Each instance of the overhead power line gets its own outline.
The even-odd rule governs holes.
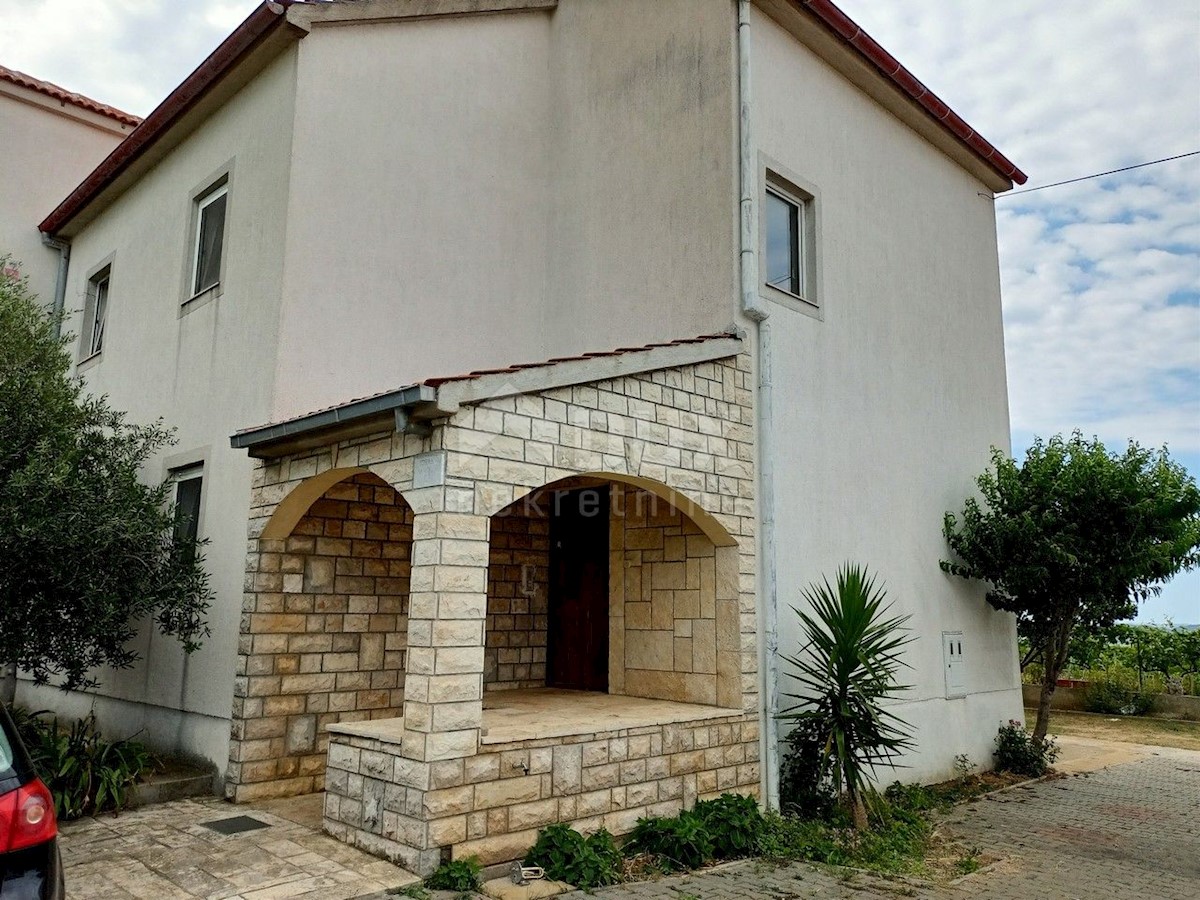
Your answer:
[[[1200,150],[1197,150],[1181,154],[1106,171],[1078,177],[1035,187],[996,195],[994,199],[1004,199],[1010,197],[1106,176],[1142,168],[1180,159],[1200,155]]]

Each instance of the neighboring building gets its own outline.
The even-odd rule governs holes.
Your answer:
[[[3,151],[0,155],[0,184],[5,185],[5,196],[0,205],[0,255],[9,254],[20,274],[28,277],[31,288],[47,306],[53,303],[59,264],[59,251],[44,245],[36,225],[46,211],[65,196],[141,121],[136,117],[32,76],[0,66],[0,133],[3,137]]]
[[[78,372],[136,420],[164,417],[180,438],[149,474],[177,478],[180,499],[197,513],[217,597],[207,646],[192,657],[146,629],[139,668],[106,674],[100,692],[70,698],[24,685],[30,703],[95,709],[102,721],[217,762],[236,801],[327,788],[326,828],[346,839],[426,871],[447,848],[496,861],[520,855],[538,826],[559,819],[626,832],[635,819],[726,789],[773,796],[779,646],[796,650],[799,591],[850,558],[871,565],[915,630],[909,692],[896,710],[917,728],[904,778],[947,777],[959,752],[986,762],[998,724],[1021,713],[1013,618],[987,606],[981,590],[941,574],[943,511],[960,506],[990,450],[1009,443],[993,193],[1025,176],[826,0],[441,0],[264,4],[40,225],[73,245],[67,304],[84,310],[74,329],[87,334],[99,278],[111,283],[102,351],[80,345]]]

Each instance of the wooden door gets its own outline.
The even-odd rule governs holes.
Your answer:
[[[550,568],[548,634],[547,684],[554,687],[606,692],[608,688],[609,590],[609,490],[604,487],[555,492],[550,523]]]

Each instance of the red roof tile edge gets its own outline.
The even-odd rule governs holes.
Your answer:
[[[948,131],[962,142],[979,158],[998,173],[1019,185],[1026,183],[1028,176],[958,115],[856,23],[830,0],[791,0],[814,15],[829,29],[919,105]]]
[[[0,65],[0,79],[24,88],[35,91],[64,103],[69,104],[112,119],[124,125],[136,126],[142,122],[141,118],[52,83]]]
[[[712,340],[739,337],[735,332],[716,332],[689,338],[616,348],[612,350],[586,352],[578,355],[552,358],[544,361],[514,364],[504,367],[479,370],[450,376],[434,377],[399,387],[356,398],[278,421],[239,430],[236,435],[247,434],[267,428],[301,420],[347,406],[391,394],[398,391],[421,386],[435,388],[447,383],[472,380],[489,375],[512,373],[535,368],[547,368],[561,363],[585,361],[598,358],[613,357],[667,347],[702,343]]]

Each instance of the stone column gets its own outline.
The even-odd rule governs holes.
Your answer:
[[[416,514],[414,522],[405,686],[403,757],[418,762],[459,759],[477,754],[482,723],[484,646],[490,518],[481,515],[435,511]]]

